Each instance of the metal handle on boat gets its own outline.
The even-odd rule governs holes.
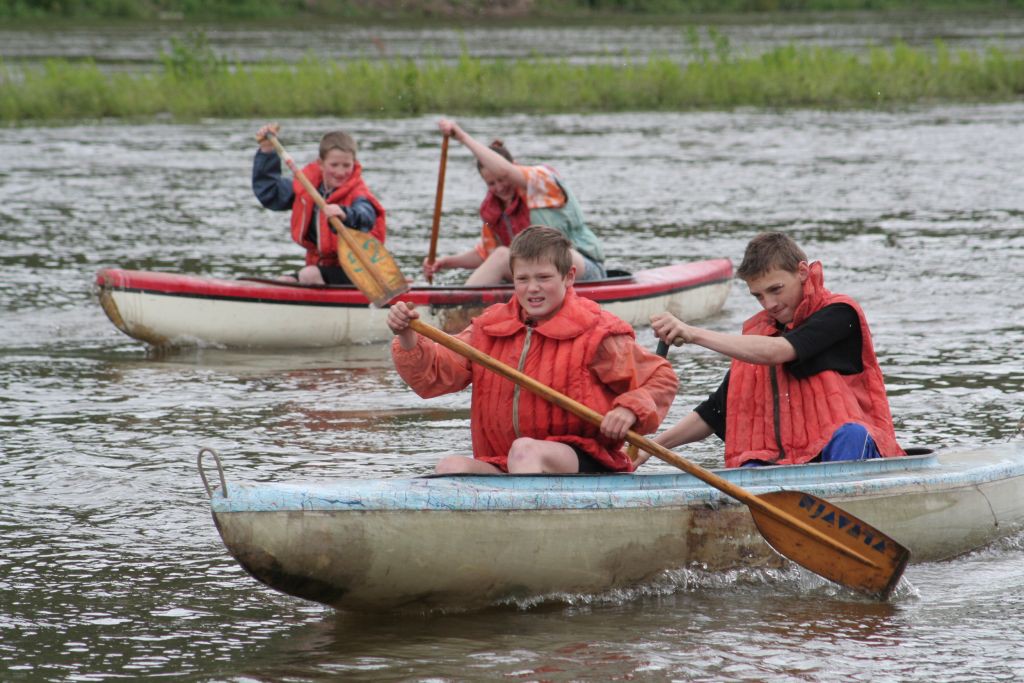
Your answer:
[[[215,461],[221,484],[222,497],[227,497],[227,487],[222,463],[219,454],[215,449],[208,447],[201,448],[197,457],[197,463],[202,482],[209,497],[213,498],[213,491],[210,486],[203,466],[203,458],[204,454],[208,453],[212,455]]]

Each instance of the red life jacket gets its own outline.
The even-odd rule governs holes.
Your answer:
[[[338,266],[338,237],[331,229],[326,216],[320,211],[316,242],[310,239],[308,229],[316,204],[296,178],[293,182],[293,189],[295,194],[291,217],[291,233],[293,240],[307,249],[305,265]],[[370,201],[378,214],[370,234],[383,244],[385,240],[386,228],[384,208],[368,189],[361,177],[362,166],[357,162],[347,180],[325,199],[328,204],[350,205],[357,197],[363,197]],[[322,169],[318,163],[314,162],[306,166],[302,171],[314,187],[319,187],[322,182]]]
[[[520,318],[520,308],[515,296],[510,302],[490,307],[474,321],[471,345],[604,415],[612,409],[616,395],[595,378],[589,367],[604,339],[610,335],[635,333],[631,327],[590,300],[579,297],[571,287],[558,314],[534,327],[528,327]],[[514,440],[522,436],[560,442],[577,447],[611,471],[631,471],[632,463],[622,448],[623,441],[612,441],[600,435],[599,428],[554,405],[478,364],[473,364],[471,420],[474,457],[507,471],[507,454]]]
[[[524,194],[520,191],[515,192],[511,200],[507,204],[503,204],[493,192],[489,190],[480,207],[480,215],[484,222],[484,231],[489,230],[497,241],[496,245],[510,246],[514,237],[524,230],[531,224],[530,211]]]
[[[857,314],[860,324],[862,343],[862,372],[846,376],[833,370],[827,370],[800,380],[789,374],[782,365],[768,366],[732,360],[727,395],[725,461],[726,467],[738,467],[748,460],[759,460],[775,464],[798,464],[808,462],[819,454],[838,427],[850,422],[864,425],[884,457],[905,455],[896,440],[884,380],[873,347],[871,334],[862,310],[851,297],[832,293],[824,287],[821,262],[814,262],[803,288],[804,296],[786,330],[795,328],[817,311],[830,304],[843,303],[850,305]],[[774,336],[779,333],[774,320],[765,310],[745,321],[742,333]]]

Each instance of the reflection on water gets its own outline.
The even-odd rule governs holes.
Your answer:
[[[0,130],[0,249],[3,334],[0,345],[0,623],[0,678],[33,680],[167,674],[217,680],[226,678],[395,680],[491,678],[570,680],[589,678],[832,680],[1016,679],[1024,670],[1017,637],[1024,625],[1021,539],[945,564],[912,566],[895,602],[883,606],[850,597],[799,569],[720,574],[681,569],[647,585],[599,596],[547,596],[478,613],[384,616],[345,615],[272,593],[248,577],[226,553],[216,533],[194,462],[201,445],[221,451],[229,480],[264,481],[337,476],[368,478],[423,475],[445,453],[469,453],[468,394],[421,401],[394,375],[386,345],[273,353],[206,348],[155,351],[119,333],[102,314],[92,291],[93,275],[104,265],[228,276],[270,275],[294,268],[302,253],[287,240],[286,216],[259,210],[248,186],[255,121],[215,121],[186,126],[124,124]],[[608,248],[612,265],[633,268],[724,256],[738,262],[747,239],[762,229],[786,229],[824,264],[827,285],[858,298],[869,314],[903,444],[937,447],[1008,439],[1024,415],[1022,280],[1024,273],[1024,104],[876,112],[756,112],[479,118],[463,122],[474,134],[503,137],[524,162],[551,162],[569,179]],[[379,121],[313,119],[287,122],[282,133],[296,157],[311,157],[320,132],[341,125],[356,134],[368,181],[389,209],[389,247],[411,275],[425,254],[433,205],[439,148],[433,117]],[[457,145],[450,151],[440,249],[445,253],[470,248],[479,230],[476,211],[484,189],[470,157]],[[670,353],[682,385],[669,419],[679,419],[716,387],[727,364],[712,352],[682,347]],[[757,307],[738,281],[723,312],[706,325],[733,332]],[[721,444],[711,440],[680,451],[705,466],[721,463]],[[653,349],[649,328],[637,337]]]

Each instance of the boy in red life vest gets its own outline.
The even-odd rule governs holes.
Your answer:
[[[667,448],[704,439],[713,433],[724,439],[726,467],[807,463],[814,461],[854,460],[905,455],[896,440],[882,372],[877,361],[868,324],[859,305],[850,297],[833,293],[824,287],[821,262],[808,263],[806,255],[790,237],[780,233],[762,233],[750,241],[737,273],[764,309],[744,323],[742,335],[725,334],[691,326],[666,313],[652,316],[652,327],[659,338],[668,342],[696,344],[733,358],[731,367],[717,391],[682,420],[654,439]]]
[[[557,229],[532,225],[515,237],[510,250],[515,295],[509,302],[488,307],[459,337],[474,347],[605,415],[600,427],[594,426],[489,370],[411,331],[408,322],[419,314],[404,302],[391,305],[387,323],[396,336],[391,351],[399,375],[423,398],[459,391],[472,383],[471,422],[473,457],[447,456],[436,465],[437,473],[557,473],[630,471],[635,467],[622,448],[626,431],[653,432],[667,413],[677,390],[677,378],[668,362],[636,344],[632,327],[591,301],[576,295],[570,242]]]
[[[344,226],[372,234],[382,244],[386,238],[385,210],[362,180],[362,168],[356,158],[356,143],[350,135],[342,131],[329,132],[322,137],[319,149],[319,158],[305,167],[302,171],[327,202],[326,210],[321,212],[298,180],[282,178],[280,162],[270,141],[266,139],[267,132],[277,134],[277,124],[267,124],[258,129],[259,148],[254,158],[252,180],[253,191],[264,208],[279,211],[291,210],[291,235],[293,240],[306,249],[305,266],[292,278],[303,284],[352,284],[338,261],[338,235],[331,229],[328,217],[338,217]]]

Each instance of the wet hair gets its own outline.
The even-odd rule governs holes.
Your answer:
[[[501,139],[496,138],[490,143],[489,148],[510,162],[514,164],[514,158],[506,147]],[[478,171],[482,170],[483,165],[478,159],[477,164]]]
[[[341,151],[350,153],[355,161],[357,154],[357,146],[353,137],[344,131],[339,130],[326,133],[321,139],[319,147],[319,159],[324,160],[330,151],[336,149]]]
[[[746,281],[759,277],[774,269],[779,269],[792,273],[798,272],[799,264],[808,260],[804,251],[788,235],[778,232],[760,233],[750,240],[746,248],[742,262],[737,270],[737,276]]]
[[[546,226],[538,225],[531,225],[518,234],[513,240],[510,246],[510,268],[514,274],[516,260],[531,261],[546,261],[552,263],[563,278],[567,275],[572,265],[572,244],[560,231]]]

